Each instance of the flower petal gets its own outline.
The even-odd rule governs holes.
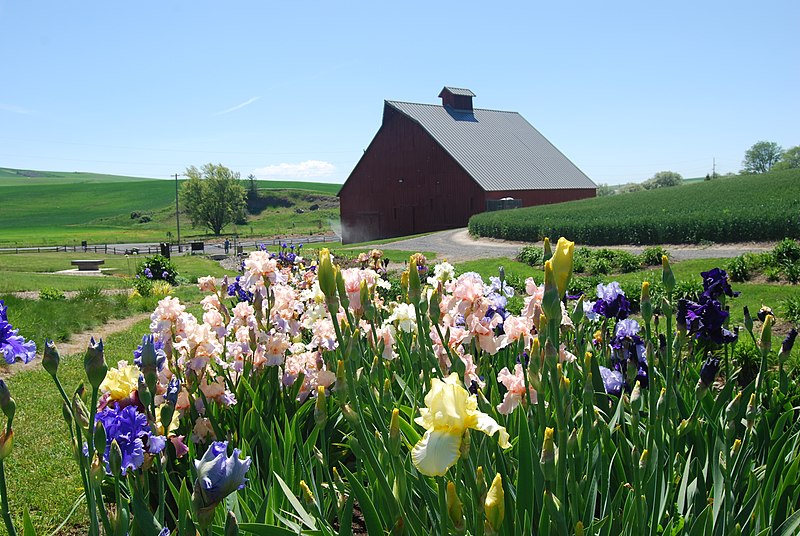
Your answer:
[[[480,412],[476,412],[474,416],[476,420],[473,428],[482,432],[492,437],[497,432],[499,432],[498,443],[501,448],[508,448],[512,446],[508,441],[510,437],[505,427],[500,426],[494,419],[487,414]]]
[[[429,429],[414,447],[411,453],[413,463],[422,474],[429,476],[443,476],[452,465],[456,462],[460,455],[461,435],[433,429]]]

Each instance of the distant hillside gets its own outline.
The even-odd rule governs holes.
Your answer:
[[[554,238],[563,236],[583,244],[609,245],[620,244],[698,243],[702,241],[729,242],[756,240],[771,240],[800,236],[800,169],[757,175],[728,177],[668,188],[602,197],[557,204],[478,214],[470,219],[469,228],[473,235],[525,241],[538,241],[547,236]]]
[[[168,232],[175,236],[175,181],[75,172],[53,172],[0,168],[0,246],[20,245],[70,244],[84,240],[94,242],[161,241],[169,239]],[[241,234],[257,234],[263,236],[326,232],[331,220],[338,220],[338,201],[333,197],[341,186],[336,184],[284,181],[256,181],[260,191],[292,190],[299,193],[288,202],[267,203],[242,226],[230,226],[225,232]],[[204,229],[192,229],[188,217],[181,213],[181,237],[204,236]]]

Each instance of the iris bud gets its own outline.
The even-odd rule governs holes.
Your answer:
[[[224,536],[237,536],[239,533],[239,528],[238,521],[235,514],[231,511],[228,511],[225,524],[224,531]]]
[[[543,244],[543,260],[546,261],[551,259],[552,255],[552,251],[549,237],[544,237]]]
[[[341,305],[346,309],[348,308],[350,303],[348,295],[346,289],[344,279],[339,266],[335,266],[334,269],[335,281],[338,294]],[[333,315],[336,313],[332,312],[330,313]]]
[[[104,426],[102,422],[97,422],[95,426],[94,433],[94,442],[95,450],[100,453],[104,452],[107,440],[106,433]]]
[[[642,281],[640,308],[642,317],[645,323],[649,323],[652,318],[653,310],[652,303],[650,297],[650,281]]]
[[[542,309],[548,320],[552,320],[559,319],[561,314],[561,305],[559,291],[555,276],[554,270],[552,265],[552,261],[545,261],[545,271],[544,292],[542,300]]]
[[[441,301],[442,285],[440,281],[432,292],[429,302],[429,315],[432,323],[437,325],[440,321],[441,317],[441,308],[440,310]]]
[[[341,408],[342,413],[346,420],[353,426],[357,426],[359,422],[359,417],[357,413],[351,408],[349,404],[343,404]]]
[[[754,323],[749,310],[748,306],[745,305],[743,308],[743,313],[744,325],[746,330],[751,333],[753,332]]]
[[[54,379],[56,376],[60,361],[60,356],[54,342],[50,339],[46,339],[42,360],[42,366]]]
[[[392,454],[396,456],[399,452],[400,444],[399,409],[394,408],[392,411],[389,430],[389,449]]]
[[[112,475],[118,478],[121,474],[122,456],[120,447],[115,438],[111,444],[110,448],[109,459],[109,467]]]
[[[140,374],[138,380],[137,391],[137,395],[141,403],[143,404],[145,408],[149,408],[152,400],[151,392],[146,382],[144,375]]]
[[[320,385],[321,386],[317,386],[317,393],[314,412],[314,418],[317,425],[324,425],[327,420],[327,402],[325,392],[325,387]]]
[[[551,481],[555,474],[555,448],[553,436],[554,434],[554,429],[546,426],[540,459],[540,463],[546,480]]]
[[[664,418],[666,411],[666,401],[667,403],[666,395],[667,391],[666,388],[661,388],[660,394],[656,406],[656,410],[657,418],[661,419]]]
[[[486,522],[485,526],[487,534],[494,534],[498,533],[503,521],[505,512],[504,493],[501,474],[497,473],[493,480],[485,500],[484,507],[486,518]]]
[[[575,536],[584,536],[584,526],[581,520],[576,523],[575,532]]]
[[[77,421],[80,426],[84,429],[88,429],[89,423],[89,414],[85,404],[79,396],[77,392],[73,397],[72,404],[72,413],[74,417]]]
[[[300,480],[300,486],[301,490],[304,501],[307,505],[315,504],[315,499],[313,493],[304,480]]]
[[[416,306],[419,304],[421,291],[419,275],[416,257],[412,255],[409,261],[408,276],[408,296],[410,303]]]
[[[11,396],[7,384],[0,378],[0,408],[3,412],[8,420],[7,429],[10,429],[16,410],[16,404],[14,400]]]
[[[341,359],[337,361],[337,366],[335,376],[335,388],[338,393],[342,393],[346,392],[346,378],[343,359],[342,361]]]
[[[642,403],[641,388],[640,381],[637,380],[632,390],[630,401],[631,408],[634,413],[638,414],[642,407]]]
[[[779,352],[778,357],[781,362],[784,362],[791,352],[796,338],[798,333],[797,328],[792,328],[784,339],[781,346],[781,350]]]
[[[317,272],[320,288],[326,298],[335,298],[336,292],[336,287],[335,276],[330,253],[328,248],[323,248],[320,252],[320,258]]]
[[[740,390],[737,394],[726,407],[725,414],[727,420],[731,421],[735,419],[739,412],[739,409],[741,405],[742,392]]]
[[[448,481],[446,491],[446,502],[448,514],[457,532],[463,532],[465,529],[465,519],[463,513],[463,507],[461,502],[457,495],[455,485],[452,481]]]
[[[644,470],[647,466],[649,459],[649,451],[646,449],[644,449],[641,455],[639,462],[639,468],[640,470]]]
[[[667,255],[662,255],[662,282],[668,295],[671,295],[676,283],[675,277],[670,265]]]
[[[93,389],[97,390],[105,378],[108,368],[105,361],[102,338],[96,342],[92,336],[84,357],[84,368],[88,378],[89,382]]]
[[[485,499],[486,499],[487,487],[485,479],[483,467],[478,465],[476,472],[476,483],[477,503],[479,508],[483,508]]]
[[[13,439],[14,433],[12,429],[8,429],[0,433],[0,462],[6,459],[10,454],[13,448]]]
[[[758,409],[756,405],[756,394],[752,392],[746,409],[745,416],[747,423],[748,428],[752,428],[754,424],[755,419],[758,413]]]
[[[576,302],[572,313],[571,318],[573,325],[578,326],[582,321],[585,315],[583,307],[584,300],[584,296],[582,293],[578,298]]]
[[[569,282],[571,278],[573,270],[574,243],[561,236],[558,241],[554,252],[551,261],[559,295],[559,300],[564,297],[568,287]]]
[[[766,352],[770,351],[772,346],[771,341],[772,328],[775,322],[775,318],[772,314],[768,314],[764,317],[761,334],[759,341],[759,347],[762,352]]]
[[[731,448],[730,456],[733,458],[737,455],[741,447],[741,443],[742,443],[741,439],[737,438],[736,438],[733,443],[732,447]]]

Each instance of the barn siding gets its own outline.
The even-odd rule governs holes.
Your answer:
[[[466,226],[470,216],[485,209],[484,191],[432,138],[423,128],[402,114],[386,112],[382,126],[339,193],[343,243],[351,243]]]
[[[520,190],[498,191],[485,192],[485,199],[500,199],[508,197],[516,199],[521,199],[523,207],[564,202],[592,197],[596,197],[596,189],[589,188],[587,189],[551,189],[529,190]]]

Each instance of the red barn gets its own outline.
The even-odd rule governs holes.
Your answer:
[[[339,192],[343,243],[352,243],[466,226],[471,215],[499,206],[528,206],[566,201],[596,196],[596,186],[591,180],[518,113],[473,108],[474,93],[467,89],[445,87],[440,94],[442,106],[385,100],[381,127]]]

